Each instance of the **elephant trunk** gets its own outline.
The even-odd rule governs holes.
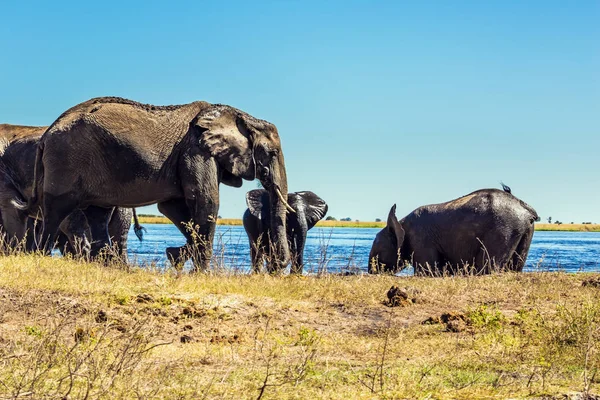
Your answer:
[[[273,264],[280,269],[284,268],[288,263],[290,259],[289,249],[286,231],[286,215],[288,211],[287,196],[288,191],[287,178],[283,156],[281,152],[273,163],[271,170],[271,183],[263,186],[268,187],[268,189],[271,205],[270,212],[271,230],[271,243],[275,260],[272,260]]]

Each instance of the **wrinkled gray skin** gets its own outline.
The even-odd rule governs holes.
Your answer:
[[[135,207],[158,203],[158,209],[174,223],[187,239],[185,247],[167,249],[167,255],[177,266],[193,256],[196,269],[204,269],[209,266],[219,204],[219,183],[240,188],[243,179],[250,180],[258,178],[268,191],[273,205],[271,219],[278,264],[285,266],[289,259],[285,223],[286,207],[276,192],[287,193],[287,180],[283,154],[277,129],[273,124],[253,117],[235,108],[201,101],[177,106],[151,106],[120,98],[91,99],[66,111],[53,123],[43,136],[37,151],[35,166],[36,185],[30,203],[18,205],[31,214],[42,208],[46,230],[45,250],[49,251],[61,223],[75,208],[85,209],[93,237],[108,240],[107,225],[111,206]],[[185,225],[189,221],[198,235],[192,235]],[[92,247],[92,254],[99,249]]]
[[[320,220],[326,215],[328,207],[325,201],[312,192],[308,191],[289,193],[286,200],[296,212],[287,214],[287,236],[291,259],[291,273],[302,273],[303,264],[303,255],[307,232]],[[249,239],[253,272],[260,272],[266,255],[268,273],[277,271],[271,263],[270,217],[271,213],[268,192],[262,189],[258,189],[247,192],[246,199],[248,207],[243,216],[243,224]]]
[[[68,254],[73,256],[77,256],[83,252],[82,247],[86,247],[86,239],[91,237],[91,230],[88,225],[87,221],[83,212],[76,210],[61,224],[61,233],[59,233],[56,246],[61,252],[64,255]],[[132,219],[134,220],[134,230],[141,241],[141,228],[138,224],[134,209],[127,208],[115,207],[108,226],[108,230],[112,244],[117,257],[124,262],[127,262],[127,241]]]
[[[409,263],[415,267],[415,275],[432,275],[455,274],[467,268],[469,273],[486,274],[499,270],[522,271],[525,263],[534,231],[534,224],[539,218],[534,209],[511,194],[509,188],[505,187],[505,191],[494,189],[483,189],[449,202],[424,206],[418,208],[399,221],[395,217],[395,204],[390,210],[386,227],[377,234],[370,253],[368,269],[370,273],[385,272],[395,273]]]
[[[13,201],[21,202],[28,199],[34,180],[34,166],[37,147],[41,137],[47,127],[37,127],[0,124],[0,203],[1,227],[9,245],[15,245],[25,242],[25,249],[32,250],[40,240],[42,222],[37,223],[24,212],[15,207]],[[90,229],[84,213],[80,210],[76,210],[62,222],[57,240],[61,252],[75,254],[84,253],[90,249]],[[133,211],[128,209],[116,209],[110,218],[109,232],[117,244],[116,250],[121,259],[126,259],[127,239],[127,233],[131,224]],[[136,234],[141,229],[135,217]],[[36,239],[35,230],[38,234]]]

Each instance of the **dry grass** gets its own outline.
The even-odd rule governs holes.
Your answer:
[[[540,231],[567,231],[590,232],[600,232],[600,224],[557,224],[537,223],[535,226],[535,230]],[[323,221],[318,222],[316,226],[321,227],[333,227],[356,228],[382,228],[387,224],[384,222],[352,221]],[[144,216],[139,218],[141,224],[166,224],[171,223],[166,217],[160,216]],[[242,219],[218,219],[216,224],[221,225],[242,226]]]
[[[589,232],[600,232],[600,224],[557,224],[537,223],[534,228],[539,231],[566,231]]]
[[[315,277],[221,274],[191,275],[134,268],[127,270],[57,258],[16,255],[0,258],[0,396],[35,398],[226,398],[304,399],[309,398],[498,398],[555,395],[572,391],[598,391],[600,360],[600,286],[600,278],[587,274],[537,273],[451,278],[428,278],[380,276],[323,276]],[[394,284],[408,297],[393,308],[385,305],[387,290]]]

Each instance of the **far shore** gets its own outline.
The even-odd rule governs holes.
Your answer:
[[[600,224],[563,224],[535,223],[535,231],[549,231],[582,232],[600,232]],[[382,228],[386,225],[385,221],[378,222],[358,221],[319,221],[316,226],[318,227],[347,228]],[[166,217],[160,216],[139,216],[140,224],[167,224],[171,223]],[[218,219],[216,224],[221,225],[242,226],[242,219]]]

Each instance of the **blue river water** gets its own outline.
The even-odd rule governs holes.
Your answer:
[[[305,250],[305,272],[330,272],[334,273],[366,271],[368,256],[374,238],[379,228],[313,228],[308,235]],[[527,271],[539,271],[560,270],[569,272],[588,271],[600,271],[600,232],[547,232],[537,231],[534,235],[526,266]],[[143,241],[139,242],[130,231],[128,252],[130,261],[139,265],[154,265],[165,268],[169,265],[165,256],[165,248],[169,246],[179,246],[184,244],[184,238],[173,224],[150,224],[145,226],[147,230]],[[250,270],[249,244],[243,226],[217,226],[214,244],[213,267],[244,272]],[[412,274],[412,269],[406,269],[400,274]]]

